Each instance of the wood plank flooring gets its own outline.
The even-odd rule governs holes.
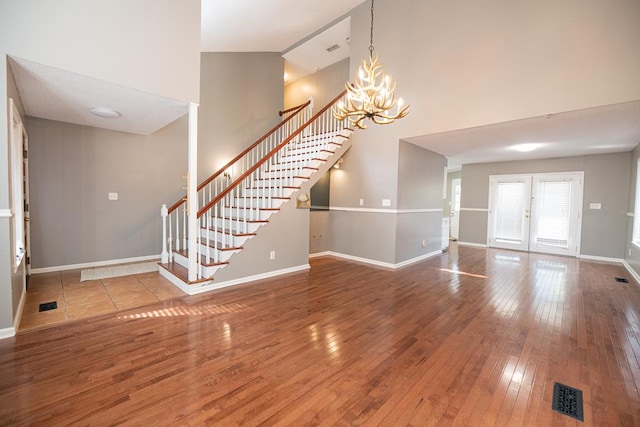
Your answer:
[[[0,425],[251,425],[512,426],[639,426],[640,418],[640,288],[620,266],[545,255],[461,247],[395,272],[326,257],[312,260],[312,270],[196,296],[190,296],[74,322],[0,341]],[[550,409],[554,381],[583,390],[584,424]],[[616,283],[614,277],[628,277],[631,283]]]

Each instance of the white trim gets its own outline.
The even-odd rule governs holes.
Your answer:
[[[309,258],[315,258],[325,256],[331,256],[377,266],[392,269],[398,269],[431,257],[442,254],[441,250],[432,252],[395,264],[385,262],[381,261],[344,254],[331,251],[320,252],[309,255]]]
[[[636,272],[627,261],[623,259],[622,262],[622,263],[625,268],[629,273],[635,279],[636,283],[640,284],[640,275],[637,273]]]
[[[309,259],[310,259],[327,256],[335,256],[334,253],[335,252],[327,251],[322,251],[324,252],[319,252],[311,254],[308,255]]]
[[[443,208],[434,208],[412,209],[384,209],[364,208],[342,207],[337,207],[332,206],[328,209],[331,211],[361,212],[372,213],[396,214],[419,213],[443,212]]]
[[[488,248],[488,245],[486,244],[481,244],[477,243],[467,242],[458,241],[457,244],[460,246],[465,246],[481,248]]]
[[[458,210],[462,211],[466,211],[483,212],[487,212],[490,210],[487,208],[464,208],[462,207]]]
[[[14,337],[16,334],[16,329],[13,327],[8,328],[0,329],[0,339],[4,339]]]
[[[11,218],[13,215],[13,211],[12,213],[11,209],[0,209],[0,218]]]
[[[628,217],[634,217],[634,213],[632,212],[627,212],[626,215]]]
[[[612,263],[621,264],[625,261],[623,259],[619,258],[604,257],[600,256],[586,255],[579,254],[575,257],[582,259],[596,261],[607,262]]]
[[[113,265],[147,261],[160,260],[160,255],[155,255],[138,257],[122,259],[118,259],[78,264],[38,268],[31,268],[31,274],[37,274],[70,270],[86,268],[99,267]]]
[[[22,295],[19,303],[15,318],[14,319],[14,331],[18,331],[19,329],[19,325],[21,320],[24,307],[26,300],[26,290],[23,289]]]
[[[218,289],[254,281],[267,279],[286,274],[309,270],[311,266],[307,263],[299,266],[269,272],[222,282],[215,282],[211,281],[200,284],[193,285],[189,285],[181,281],[180,282],[179,288],[189,295],[194,295]],[[167,269],[161,268],[161,272]],[[167,271],[168,275],[172,275],[171,273]]]

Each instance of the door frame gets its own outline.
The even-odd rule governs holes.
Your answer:
[[[487,246],[506,249],[525,251],[529,251],[530,221],[531,185],[532,179],[531,174],[509,174],[507,175],[491,175],[489,178],[489,189],[487,227]],[[493,237],[495,216],[493,211],[495,194],[495,185],[500,182],[525,183],[525,190],[522,215],[523,221],[522,240],[521,244],[511,243],[492,244]]]
[[[449,234],[452,239],[458,240],[459,236],[459,228],[460,210],[457,211],[457,214],[454,215],[455,209],[455,196],[456,186],[461,190],[461,178],[454,178],[451,180],[450,203],[450,215]],[[452,232],[454,221],[456,224],[456,235],[454,236]]]
[[[568,171],[566,172],[555,172],[535,173],[492,175],[489,176],[489,196],[488,201],[489,210],[487,218],[487,247],[502,247],[506,249],[523,250],[529,252],[534,252],[579,257],[581,248],[581,234],[583,215],[584,177],[584,171]],[[515,180],[519,178],[524,179],[529,178],[529,193],[530,199],[533,195],[534,183],[538,177],[569,176],[576,181],[576,199],[573,201],[577,210],[577,215],[575,218],[575,233],[574,240],[570,243],[575,245],[575,251],[569,251],[555,250],[552,248],[547,248],[543,251],[537,250],[531,250],[531,228],[530,224],[533,207],[531,200],[528,208],[527,239],[527,248],[525,249],[514,247],[496,246],[491,243],[491,234],[493,230],[492,222],[494,218],[492,214],[494,191],[491,184],[496,180],[500,178],[507,180]]]

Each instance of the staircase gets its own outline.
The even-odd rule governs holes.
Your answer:
[[[337,160],[349,147],[352,130],[346,127],[347,121],[339,121],[332,116],[331,108],[347,95],[345,91],[312,117],[312,101],[280,113],[283,117],[281,122],[223,167],[197,186],[198,212],[188,212],[189,201],[185,197],[168,207],[164,204],[161,211],[163,222],[163,243],[160,273],[189,294],[191,285],[208,286],[212,282],[216,272],[233,262],[233,255],[245,250],[244,245],[249,239],[260,238],[260,228],[268,225],[270,216],[277,214],[283,204],[289,202],[298,193],[305,182],[312,184],[320,178],[322,172]]]

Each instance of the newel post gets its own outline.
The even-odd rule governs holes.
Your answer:
[[[198,208],[197,185],[197,141],[198,105],[194,103],[189,103],[188,126],[188,173],[187,196],[188,220],[188,281],[196,281],[198,277],[198,257],[199,229],[197,216]]]
[[[168,209],[166,205],[167,204],[163,204],[161,208],[162,226],[162,242],[161,263],[168,263],[167,239],[167,230],[166,225],[168,213]]]

